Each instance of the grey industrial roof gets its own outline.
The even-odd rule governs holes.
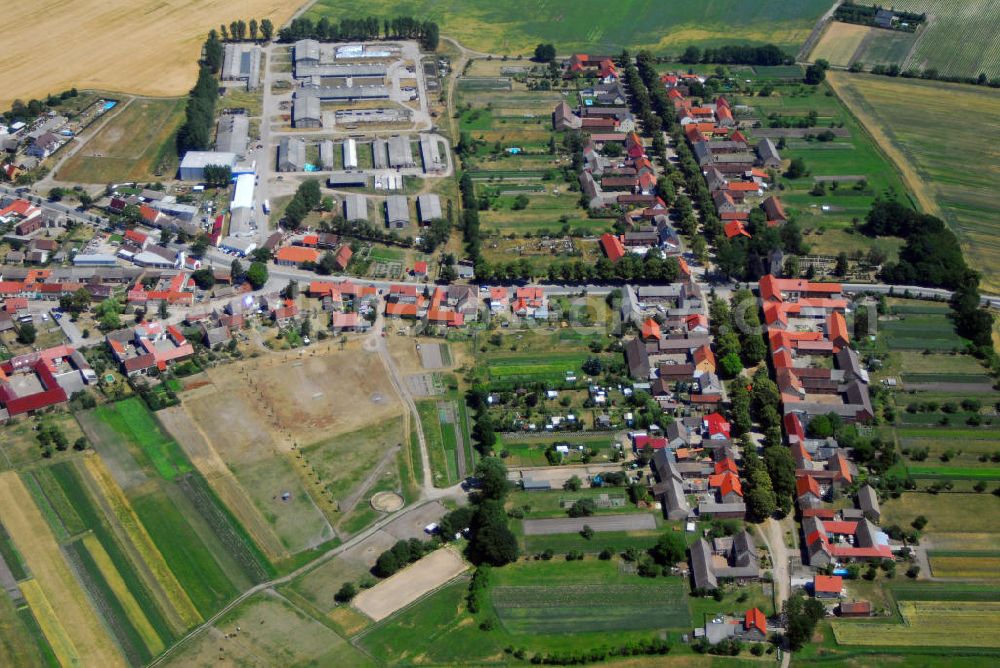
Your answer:
[[[249,117],[244,114],[224,114],[219,118],[216,145],[217,150],[221,152],[240,154],[244,152],[247,146],[249,131]]]
[[[221,165],[232,166],[236,160],[236,154],[231,152],[209,151],[189,151],[185,153],[180,166],[181,169],[190,169],[203,168],[209,165]]]
[[[388,138],[388,147],[389,165],[392,167],[406,166],[414,164],[409,135],[399,135]]]
[[[388,68],[382,64],[373,63],[363,64],[305,64],[301,63],[296,65],[295,72],[296,78],[303,78],[309,76],[332,77],[386,77]]]
[[[283,138],[279,144],[278,164],[279,170],[284,162],[300,168],[304,167],[305,161],[305,150],[306,146],[304,140],[297,138]]]
[[[391,222],[402,221],[409,222],[409,210],[406,196],[387,196],[386,201],[387,218]]]
[[[293,103],[293,124],[308,119],[317,121],[321,119],[321,110],[320,99],[312,95],[305,94],[300,92],[296,94]]]
[[[304,39],[295,42],[294,49],[294,60],[297,63],[303,60],[313,60],[318,61],[320,57],[320,46],[318,41],[310,39]]]
[[[425,194],[417,196],[417,200],[419,209],[420,221],[424,223],[443,218],[441,205],[439,196],[435,194]]]
[[[374,85],[372,86],[323,86],[313,89],[309,89],[309,93],[323,100],[342,100],[365,99],[385,99],[389,97],[389,91],[387,87],[383,85]]]
[[[320,163],[324,169],[332,169],[334,165],[334,146],[332,140],[325,140],[320,143],[319,149]]]
[[[345,217],[347,221],[362,220],[368,221],[368,213],[367,198],[359,194],[348,194],[345,199]]]

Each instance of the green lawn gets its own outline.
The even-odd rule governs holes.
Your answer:
[[[106,404],[95,409],[96,416],[108,425],[124,439],[141,450],[164,479],[171,480],[179,475],[191,472],[193,468],[183,451],[175,441],[165,433],[140,398],[134,397],[110,404]]]
[[[423,429],[430,459],[433,480],[436,486],[445,487],[450,486],[458,482],[457,471],[455,425],[442,423],[437,400],[425,400],[417,402],[418,412]]]
[[[538,42],[553,42],[561,55],[576,51],[616,54],[624,47],[631,49],[649,48],[679,52],[689,44],[714,45],[725,43],[775,43],[796,49],[807,36],[816,20],[829,6],[824,0],[743,0],[721,0],[709,3],[679,3],[666,11],[657,3],[624,0],[616,5],[614,12],[595,0],[544,6],[522,0],[500,0],[496,2],[446,0],[442,1],[416,0],[400,3],[377,0],[365,5],[365,12],[381,18],[408,14],[440,23],[442,35],[453,36],[469,48],[496,53],[530,54]],[[324,16],[336,19],[351,15],[354,6],[344,0],[321,0],[305,14],[314,19]]]

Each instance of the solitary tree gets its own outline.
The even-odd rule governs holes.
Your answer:
[[[268,277],[268,270],[266,265],[260,262],[253,262],[247,271],[246,277],[247,279],[255,290],[262,288],[267,283]]]
[[[260,21],[260,28],[262,39],[265,41],[271,41],[273,34],[273,23],[269,18],[265,18]]]

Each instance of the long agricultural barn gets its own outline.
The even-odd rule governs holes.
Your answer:
[[[383,139],[375,139],[372,144],[374,169],[384,169],[388,167],[387,154],[387,141]]]
[[[313,96],[320,100],[327,101],[349,101],[369,99],[389,99],[389,89],[383,85],[375,85],[373,86],[324,86],[310,89],[304,94]]]
[[[305,165],[305,161],[306,145],[304,140],[297,138],[284,138],[279,142],[277,167],[278,171],[287,172],[304,171]]]
[[[437,138],[431,135],[423,134],[420,137],[420,147],[424,171],[427,172],[438,172],[443,170],[445,166],[442,160]]]
[[[216,143],[216,150],[222,152],[228,152],[241,155],[246,152],[249,134],[249,117],[245,114],[224,114],[219,118]]]
[[[435,194],[422,194],[417,197],[417,201],[419,212],[419,216],[421,224],[429,224],[431,221],[443,218],[442,210],[439,196]]]
[[[334,154],[334,143],[330,140],[323,140],[319,146],[319,154],[321,166],[323,170],[333,170],[335,165]]]
[[[334,174],[328,177],[327,182],[327,186],[333,189],[357,187],[369,187],[369,176],[363,172],[345,172]]]
[[[416,166],[413,156],[409,135],[391,136],[388,141],[389,166],[393,168],[403,168]]]
[[[225,44],[222,73],[222,81],[246,81],[248,90],[256,90],[259,86],[262,51],[260,46],[243,44]]]
[[[384,78],[387,74],[387,69],[385,65],[372,63],[368,64],[354,64],[350,65],[340,64],[320,64],[296,63],[295,72],[295,78],[303,78],[312,76],[345,78],[358,77],[369,77]]]
[[[366,196],[358,194],[348,194],[345,198],[345,219],[350,222],[353,221],[368,221],[368,205]]]
[[[296,66],[314,64],[318,64],[320,60],[320,46],[318,41],[310,39],[303,39],[294,43],[294,61]]]
[[[316,97],[307,93],[300,92],[294,97],[292,119],[294,128],[320,128],[322,121],[320,100]]]
[[[344,169],[356,169],[358,166],[357,151],[355,139],[348,138],[343,145],[343,155]]]
[[[391,228],[402,228],[408,226],[410,221],[408,202],[406,196],[390,196],[386,198],[386,215],[387,225]]]

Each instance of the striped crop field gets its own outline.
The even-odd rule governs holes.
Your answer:
[[[1000,554],[995,552],[987,553],[942,553],[932,550],[929,554],[931,570],[934,577],[949,578],[965,578],[997,580],[1000,576]]]
[[[942,74],[974,77],[984,72],[989,78],[1000,77],[1000,5],[994,0],[893,0],[892,4],[874,0],[858,0],[860,4],[890,6],[896,10],[928,14],[928,24],[918,29],[915,45],[907,60],[898,63],[905,69],[922,69],[935,68]]]
[[[834,633],[838,643],[851,645],[945,647],[967,647],[1000,648],[1000,636],[995,632],[1000,620],[1000,602],[992,601],[969,602],[965,601],[901,601],[897,604],[904,620],[903,624],[860,624],[848,621],[833,621]]]
[[[995,186],[1000,178],[1000,161],[991,158],[990,149],[982,140],[989,128],[1000,127],[1000,96],[995,89],[979,86],[831,72],[827,80],[901,172],[907,189],[925,212],[941,217],[958,234],[965,255],[972,267],[983,273],[983,291],[1000,291],[1000,236],[995,212],[1000,209],[1000,190]],[[956,47],[967,42],[964,37],[953,41]],[[996,39],[1000,39],[995,19],[992,26]],[[1000,3],[993,2],[995,10],[1000,12]]]

